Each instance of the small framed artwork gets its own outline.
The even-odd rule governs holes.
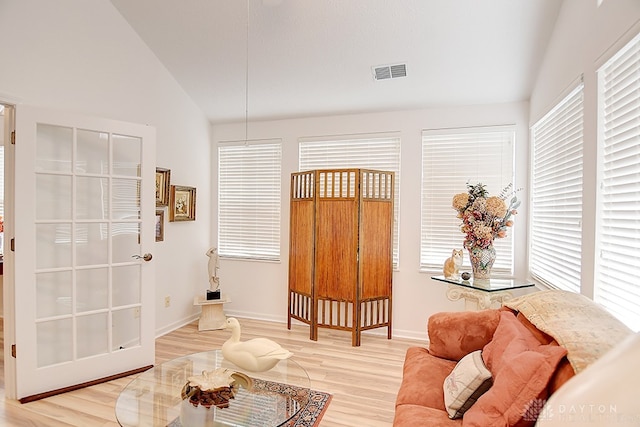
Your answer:
[[[156,168],[156,206],[168,206],[169,202],[170,178],[170,170],[162,168]]]
[[[155,223],[155,240],[156,242],[163,241],[164,239],[164,210],[156,210]]]
[[[180,221],[194,221],[196,216],[196,190],[194,187],[178,186],[170,185],[169,210],[169,222]]]

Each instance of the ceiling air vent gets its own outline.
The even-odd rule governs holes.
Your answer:
[[[373,72],[375,80],[381,80],[397,78],[402,77],[406,77],[406,64],[397,64],[393,65],[387,65],[372,67]]]

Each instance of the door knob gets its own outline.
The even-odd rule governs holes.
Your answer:
[[[131,256],[133,257],[131,258],[139,259],[143,259],[143,260],[148,262],[149,261],[152,259],[152,254],[148,253],[147,253],[142,256],[136,254]]]

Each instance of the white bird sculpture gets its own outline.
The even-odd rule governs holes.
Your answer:
[[[281,347],[278,343],[266,338],[255,338],[244,342],[240,341],[241,329],[239,322],[236,318],[228,318],[226,324],[226,328],[232,330],[232,336],[222,346],[222,351],[223,357],[237,366],[248,371],[259,372],[266,371],[274,367],[279,361],[291,357],[293,353]]]

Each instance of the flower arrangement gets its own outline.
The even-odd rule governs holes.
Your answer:
[[[485,249],[492,246],[494,239],[506,237],[507,233],[507,227],[514,225],[511,217],[517,213],[520,202],[515,195],[512,183],[504,188],[498,196],[489,196],[484,184],[479,183],[474,185],[467,184],[468,192],[457,194],[453,197],[452,206],[458,213],[458,218],[462,219],[461,230],[465,235],[464,247],[469,250],[476,248]],[[508,206],[505,201],[508,197],[511,197]]]

